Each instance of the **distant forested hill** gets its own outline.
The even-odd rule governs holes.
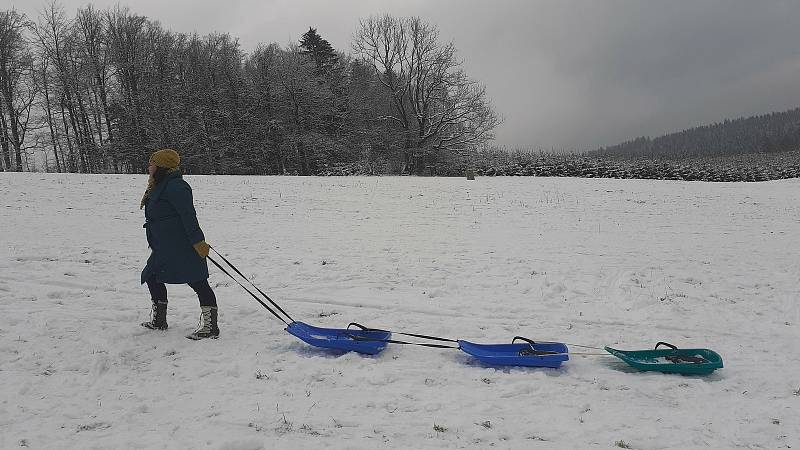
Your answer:
[[[593,156],[640,157],[677,158],[733,155],[751,153],[775,153],[800,149],[800,107],[787,111],[731,120],[690,129],[655,138],[641,137],[612,146],[602,148],[588,153]]]

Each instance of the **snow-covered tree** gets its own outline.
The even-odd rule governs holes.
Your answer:
[[[372,67],[377,78],[387,91],[391,99],[391,111],[381,118],[391,122],[402,131],[403,159],[409,171],[422,172],[426,163],[437,157],[439,152],[446,150],[458,151],[478,146],[493,138],[492,132],[501,121],[490,104],[485,87],[467,77],[457,57],[454,43],[441,43],[438,28],[417,17],[401,18],[386,15],[362,20],[353,44],[356,55]]]
[[[24,33],[28,25],[26,17],[12,9],[0,13],[0,148],[2,152],[2,166],[5,170],[22,171],[26,137],[29,130],[31,111],[38,89],[35,76],[33,56]]]

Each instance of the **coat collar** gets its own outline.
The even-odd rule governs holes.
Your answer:
[[[182,178],[181,171],[176,171],[167,175],[167,177],[153,189],[152,193],[151,193],[149,202],[156,202],[164,190],[169,181],[176,178]]]

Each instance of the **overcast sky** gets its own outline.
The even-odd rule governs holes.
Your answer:
[[[100,10],[118,3],[159,22],[167,29],[182,32],[228,32],[239,39],[243,51],[250,52],[260,43],[297,41],[311,25],[338,50],[350,52],[352,36],[360,19],[386,12],[396,16],[419,16],[438,26],[443,40],[454,42],[468,74],[485,85],[496,110],[506,119],[497,130],[497,143],[512,148],[592,149],[642,135],[655,136],[698,125],[739,117],[789,109],[800,105],[800,1],[698,0],[693,1],[449,0],[147,0],[119,1],[96,0],[92,2]],[[36,18],[44,3],[37,0],[0,0],[5,4]],[[87,0],[65,0],[60,2],[71,17]]]

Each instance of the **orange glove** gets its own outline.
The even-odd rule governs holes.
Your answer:
[[[205,259],[208,255],[209,254],[209,250],[211,247],[203,240],[192,245],[200,257]]]

